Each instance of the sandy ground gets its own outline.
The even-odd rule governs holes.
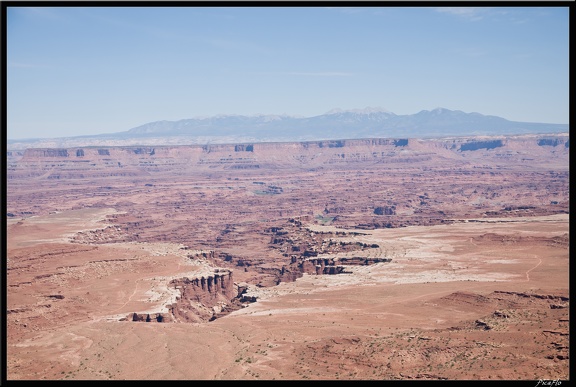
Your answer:
[[[568,268],[569,215],[472,221],[443,225],[371,230],[347,239],[379,245],[368,256],[392,258],[392,262],[351,268],[349,275],[306,275],[296,281],[268,288],[250,287],[249,294],[260,297],[258,302],[209,323],[137,323],[118,320],[135,311],[161,311],[179,295],[167,285],[170,280],[213,270],[208,261],[190,261],[181,245],[165,243],[72,244],[68,239],[78,231],[107,227],[106,216],[115,213],[114,209],[86,209],[35,217],[8,222],[8,252],[7,379],[136,379],[141,380],[286,379],[568,379],[567,333],[569,275]],[[497,310],[509,311],[505,322],[494,322],[490,330],[479,329],[478,319],[492,321]]]

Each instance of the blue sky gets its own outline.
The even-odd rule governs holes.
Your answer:
[[[9,7],[7,15],[7,135],[9,139],[57,137],[119,132],[153,121],[181,119],[222,114],[283,114],[309,117],[322,114],[334,108],[351,109],[379,107],[398,114],[411,114],[438,107],[499,116],[515,121],[565,123],[569,122],[569,7],[483,7],[479,8],[389,7],[356,8],[352,7],[134,7]]]

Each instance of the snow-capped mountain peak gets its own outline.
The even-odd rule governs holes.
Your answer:
[[[379,107],[365,107],[367,108],[359,109],[349,109],[345,110],[338,108],[333,109],[325,113],[325,115],[329,115],[346,113],[365,114],[380,113],[395,114],[383,108]]]

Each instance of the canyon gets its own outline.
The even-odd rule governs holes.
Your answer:
[[[569,133],[537,134],[427,138],[376,138],[286,142],[186,145],[80,146],[7,150],[7,379],[198,379],[330,379],[485,379],[568,379],[569,249]]]

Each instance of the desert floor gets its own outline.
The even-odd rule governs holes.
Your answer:
[[[94,230],[113,224],[108,216],[117,213],[113,208],[85,208],[8,221],[8,250],[7,379],[165,379],[277,379],[568,379],[569,214],[501,219],[471,219],[450,224],[368,230],[347,239],[380,245],[367,254],[392,258],[391,262],[350,268],[351,273],[334,275],[310,275],[272,287],[250,288],[259,301],[209,323],[146,323],[119,320],[132,312],[159,310],[178,294],[167,285],[171,278],[191,276],[205,269],[206,262],[190,260],[180,244],[135,242],[100,244],[72,244],[70,238],[82,230]],[[309,229],[320,231],[325,226],[310,224]]]

